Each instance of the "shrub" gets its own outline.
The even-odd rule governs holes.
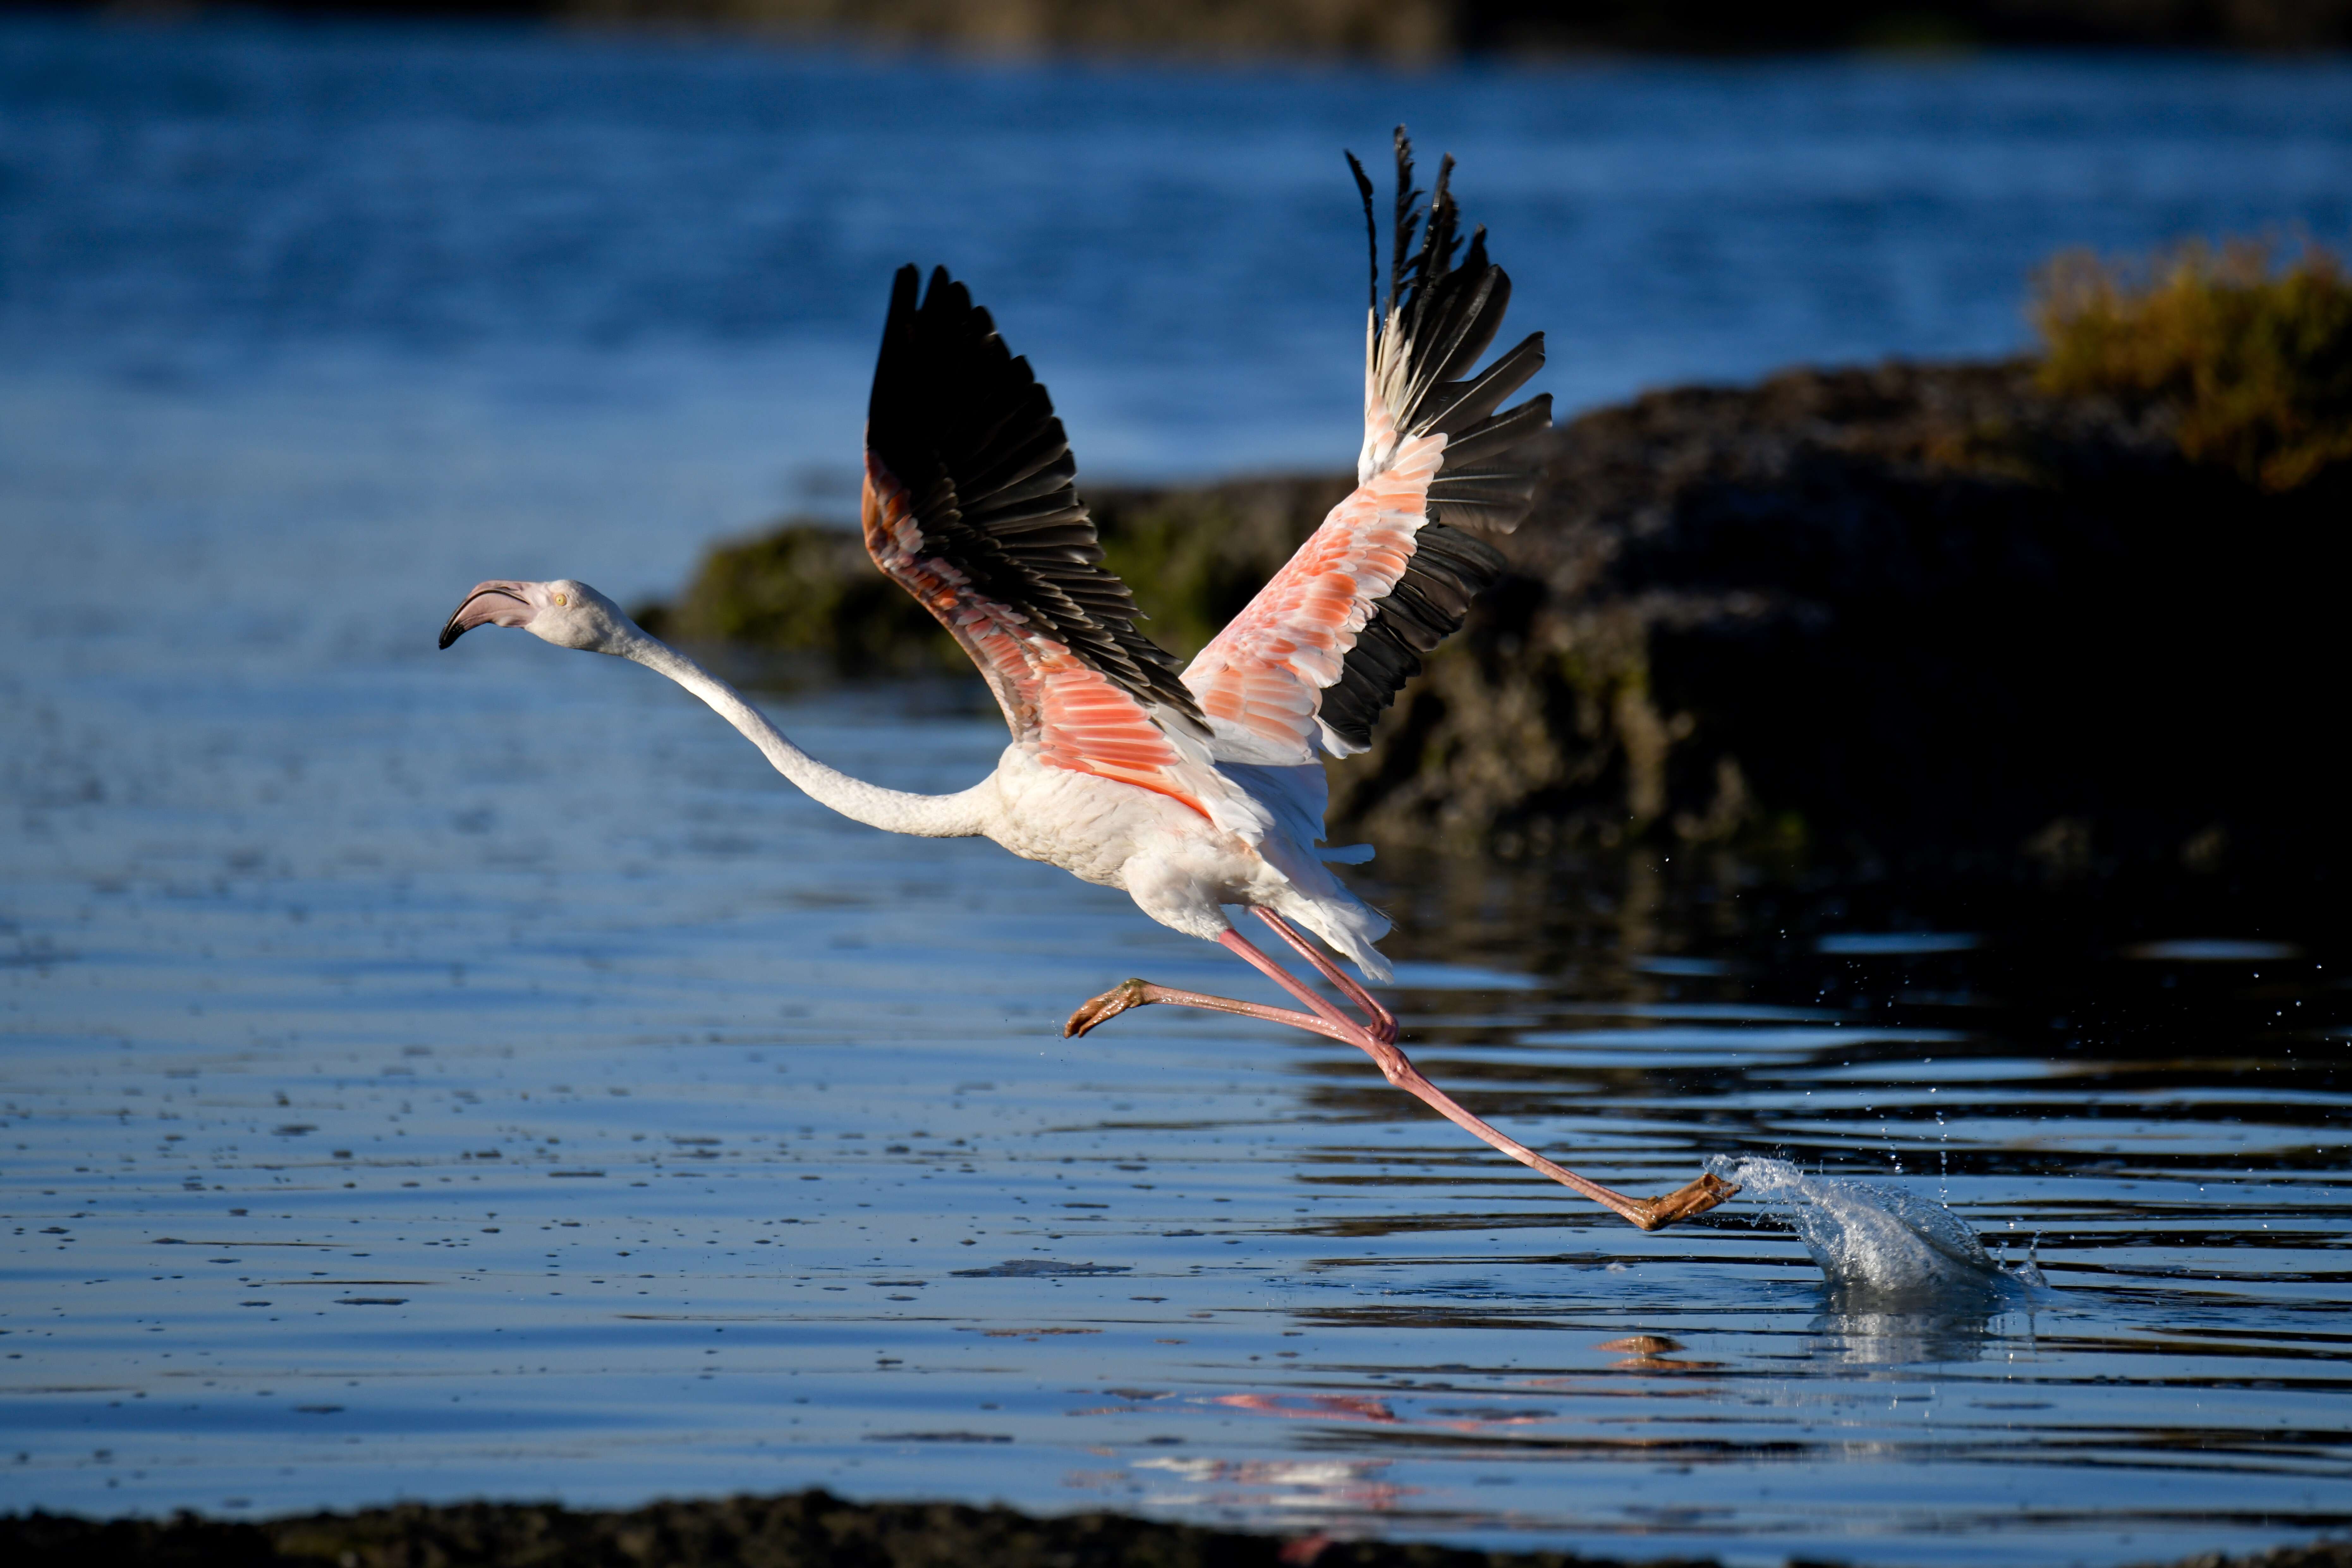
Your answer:
[[[2189,459],[2227,465],[2267,491],[2296,489],[2332,464],[2352,458],[2352,284],[2337,258],[2314,245],[2293,266],[2276,269],[2267,246],[2238,241],[2217,250],[2194,243],[2139,262],[2107,263],[2084,251],[2057,257],[2037,279],[2032,313],[2045,344],[2039,379],[2046,391],[2060,395],[2103,394],[2162,400],[2178,411],[2177,439]]]

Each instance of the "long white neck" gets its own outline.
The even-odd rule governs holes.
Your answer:
[[[822,763],[800,750],[737,690],[689,658],[631,625],[621,637],[601,650],[629,658],[664,675],[698,697],[757,746],[776,769],[814,800],[856,821],[889,831],[922,837],[967,837],[982,832],[985,784],[955,795],[929,795],[890,790],[853,777]]]

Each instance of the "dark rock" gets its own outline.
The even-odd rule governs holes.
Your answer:
[[[2333,771],[2333,713],[2347,657],[2333,603],[2352,553],[2345,468],[2288,495],[2265,494],[2230,471],[2181,459],[2161,411],[2042,395],[2021,363],[1790,373],[1753,388],[1670,391],[1584,416],[1558,432],[1548,489],[1512,544],[1521,576],[1489,599],[1454,657],[1438,658],[1367,755],[1336,777],[1339,812],[1389,836],[1531,844],[1645,834],[1684,839],[1772,837],[1838,858],[2041,858],[2056,871],[2158,855],[2218,861],[2260,850],[2299,854],[2346,837]]]
[[[1735,841],[1816,859],[2032,868],[2060,875],[2163,859],[2200,871],[2304,858],[2349,838],[2332,751],[2347,645],[2338,602],[2352,553],[2352,464],[2282,494],[2181,455],[2164,405],[2046,395],[2019,363],[1793,372],[1749,388],[1682,388],[1589,414],[1554,433],[1547,485],[1508,548],[1516,569],[1401,699],[1366,755],[1333,765],[1334,820],[1388,840],[1535,851],[1580,843]],[[1131,584],[1155,637],[1187,656],[1238,609],[1349,486],[1338,475],[1156,490],[1088,489],[1111,565]],[[668,624],[688,638],[745,638],[829,658],[845,670],[959,668],[955,647],[874,572],[851,537],[801,528],[715,554]]]

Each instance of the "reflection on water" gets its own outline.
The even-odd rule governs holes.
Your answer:
[[[1812,1320],[1810,1353],[1855,1368],[1883,1368],[1898,1376],[1903,1369],[1927,1364],[1973,1362],[1997,1351],[2032,1346],[2034,1319],[2032,1302],[2010,1301],[2008,1310],[1996,1311],[1990,1292],[1982,1293],[1976,1303],[1945,1300],[1897,1310],[1870,1304],[1853,1305],[1833,1288],[1823,1294],[1835,1309]],[[2049,1409],[2049,1401],[1979,1402],[1979,1409]]]
[[[1684,851],[1537,867],[1391,853],[1351,877],[1400,918],[1398,1007],[1419,1061],[1480,1113],[1613,1184],[1665,1191],[1716,1155],[1874,1184],[1949,1211],[2012,1265],[2036,1238],[2050,1289],[1918,1310],[1834,1295],[1789,1224],[1755,1197],[1645,1237],[1466,1140],[1334,1046],[1159,1008],[1066,1043],[1066,1009],[1127,973],[1216,989],[1247,983],[1220,953],[1146,923],[1121,898],[975,843],[895,840],[841,823],[792,793],[702,708],[644,671],[505,637],[431,650],[454,594],[486,575],[583,574],[614,592],[665,586],[708,535],[757,521],[799,460],[853,442],[870,279],[953,230],[999,233],[1045,342],[1190,342],[1116,416],[1138,467],[1223,466],[1296,435],[1296,388],[1327,384],[1345,426],[1349,329],[1288,338],[1297,298],[1225,286],[1192,262],[1288,268],[1306,239],[1237,246],[1233,231],[1299,208],[1290,176],[1424,89],[1482,156],[1567,263],[1551,288],[1621,321],[1700,320],[1711,373],[1805,349],[1822,315],[1748,314],[1716,285],[1754,273],[1753,300],[1827,300],[1914,348],[1975,341],[2063,210],[2134,235],[2268,210],[2344,212],[2340,68],[1999,61],[1954,70],[1793,65],[1481,76],[1285,78],[1289,153],[1174,161],[1265,182],[1228,204],[1131,175],[1197,108],[1183,79],[1076,78],[1053,90],[1129,102],[1078,147],[1036,120],[1013,75],[605,50],[524,36],[433,43],[388,64],[341,32],[152,34],[7,21],[9,332],[35,348],[0,365],[0,1507],[255,1510],[490,1493],[593,1502],[796,1486],[1479,1540],[1927,1562],[2131,1561],[2346,1525],[2347,954],[2340,910],[2188,880],[2105,901],[2066,889],[1952,893],[1892,876],[1832,887]],[[680,249],[709,287],[666,294],[651,227],[603,223],[642,199],[692,231],[749,186],[844,217],[770,251],[858,300],[856,355],[781,335],[800,382],[711,326],[760,252],[738,229]],[[818,755],[901,788],[955,787],[991,765],[1002,727],[961,689],[801,692],[776,710]],[[847,83],[936,101],[994,129],[956,144],[961,201],[867,207],[838,169],[921,183],[927,167],[841,137],[795,186],[757,115]],[[1108,216],[1138,256],[1181,235],[1162,329],[1048,266],[1072,210]],[[513,205],[530,170],[590,169],[574,247],[531,250]],[[428,351],[437,333],[511,317],[561,342]],[[343,227],[293,223],[321,170],[353,169]],[[398,374],[369,357],[404,319],[426,345]],[[2202,106],[2185,157],[2149,101]],[[662,331],[589,331],[634,299]],[[1277,369],[1235,394],[1235,342]],[[1043,147],[1079,194],[1019,173]],[[1888,180],[1927,194],[1885,223]],[[1343,188],[1331,241],[1355,265]],[[1545,195],[1559,168],[1601,195]]]

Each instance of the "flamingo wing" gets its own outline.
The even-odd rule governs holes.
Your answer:
[[[974,660],[1002,706],[1015,738],[1050,765],[1122,780],[1171,795],[1214,817],[1216,789],[1201,712],[1172,657],[1141,633],[1129,586],[1102,566],[1096,526],[1075,493],[1075,459],[1045,389],[1009,350],[964,286],[937,268],[919,304],[917,268],[907,266],[896,276],[869,405],[862,518],[865,543],[877,564],[933,613]]]
[[[1475,595],[1501,577],[1506,561],[1480,534],[1509,532],[1528,512],[1540,464],[1516,450],[1551,423],[1549,394],[1496,411],[1544,363],[1542,334],[1528,336],[1475,375],[1470,374],[1498,331],[1509,300],[1509,278],[1487,258],[1484,228],[1475,230],[1458,267],[1460,214],[1448,187],[1453,160],[1443,161],[1423,223],[1407,137],[1396,132],[1397,190],[1386,302],[1380,298],[1379,235],[1370,179],[1349,155],[1372,237],[1373,296],[1367,331],[1366,426],[1358,485],[1235,619],[1196,657],[1181,676],[1211,727],[1220,760],[1292,766],[1314,761],[1316,745],[1340,756],[1366,750],[1373,724],[1431,650],[1460,626]]]

